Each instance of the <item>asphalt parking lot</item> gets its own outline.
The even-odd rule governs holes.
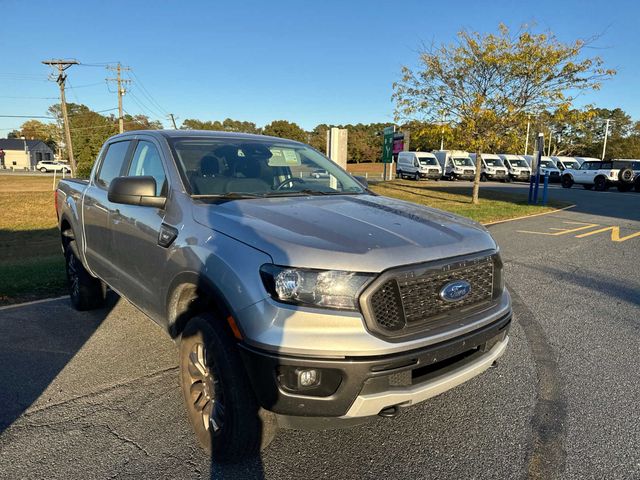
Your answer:
[[[638,256],[640,245],[640,194],[553,188],[550,195],[577,206],[547,215],[493,225],[490,229],[500,245],[505,263],[507,284],[513,295],[515,316],[510,346],[498,367],[449,392],[407,410],[394,420],[381,418],[353,429],[328,431],[282,431],[260,458],[234,467],[217,467],[199,450],[190,431],[179,388],[175,346],[162,331],[125,301],[114,298],[105,310],[83,314],[72,311],[66,298],[0,310],[0,478],[340,478],[571,478],[640,478],[640,419],[636,410],[640,400],[640,278]],[[483,184],[483,188],[526,189],[526,184]]]

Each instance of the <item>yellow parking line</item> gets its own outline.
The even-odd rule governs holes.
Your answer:
[[[542,235],[552,236],[556,236],[563,235],[579,231],[588,229],[599,226],[599,224],[587,224],[579,222],[562,222],[568,224],[578,224],[583,226],[567,229],[561,229],[553,228],[553,230],[559,230],[553,233],[547,232],[528,231],[524,230],[518,230],[517,233],[522,233]]]
[[[611,230],[611,240],[614,242],[623,242],[629,239],[634,238],[640,236],[640,232],[636,232],[620,238],[620,226],[609,226],[611,227],[606,227],[596,230],[582,234],[576,236],[576,238],[583,238],[592,235],[608,231]]]

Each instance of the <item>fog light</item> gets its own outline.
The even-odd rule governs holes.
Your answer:
[[[316,385],[319,379],[319,372],[314,369],[301,369],[297,371],[298,381],[299,386],[304,387],[310,387]]]

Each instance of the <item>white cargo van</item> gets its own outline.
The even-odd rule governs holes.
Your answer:
[[[510,181],[529,181],[531,173],[531,169],[525,159],[521,155],[509,154],[499,154],[498,156],[502,159],[505,166],[507,168]]]
[[[498,155],[494,154],[480,153],[482,166],[481,173],[481,181],[494,180],[505,182],[508,178],[508,172],[502,160]],[[475,165],[476,163],[476,154],[474,153],[469,155]]]
[[[396,165],[396,174],[398,178],[411,178],[418,180],[421,178],[433,179],[437,180],[441,178],[442,174],[442,170],[440,165],[437,160],[436,156],[431,153],[423,152],[399,152]]]
[[[580,167],[581,163],[573,157],[561,156],[551,156],[551,158],[555,163],[557,167],[561,172],[567,169],[577,169]]]
[[[546,156],[541,156],[541,162],[540,175],[541,181],[548,172],[549,176],[549,182],[560,182],[560,171],[555,164],[551,157]],[[532,170],[532,175],[536,174],[535,156],[529,155],[524,156]]]
[[[475,176],[475,165],[468,152],[453,150],[437,150],[433,152],[436,157],[442,169],[442,177],[451,180],[461,179],[468,180],[473,180]]]

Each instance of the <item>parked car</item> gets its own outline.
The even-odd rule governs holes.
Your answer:
[[[309,175],[313,178],[318,179],[325,178],[329,178],[330,176],[328,172],[326,170],[322,169],[316,169]]]
[[[628,191],[636,186],[636,191],[640,191],[640,186],[636,181],[640,174],[640,160],[622,159],[618,159],[611,161],[586,161],[577,169],[567,169],[563,172],[562,181],[562,187],[569,188],[575,184],[579,184],[589,190],[593,188],[596,190],[601,191],[608,189],[612,185],[616,185],[620,191]]]
[[[39,161],[36,165],[36,169],[42,172],[61,172],[70,173],[71,169],[69,165],[65,163],[54,161],[46,160],[42,160],[44,161]]]
[[[547,156],[542,156],[540,162],[540,173],[541,181],[545,175],[549,174],[549,182],[560,182],[561,176],[561,172],[551,158]],[[535,156],[529,155],[525,155],[523,156],[529,165],[532,170],[532,175],[536,174]]]
[[[557,168],[562,172],[568,168],[577,169],[580,167],[581,163],[573,157],[561,156],[551,156],[551,158],[554,162]]]
[[[437,150],[432,153],[436,156],[442,170],[442,178],[450,180],[473,180],[476,172],[475,165],[468,152],[452,150]]]
[[[379,415],[392,418],[402,409],[453,388],[489,368],[505,351],[512,314],[509,294],[505,288],[498,246],[484,227],[468,219],[415,204],[376,195],[327,158],[303,143],[267,136],[220,132],[155,130],[129,132],[109,138],[99,153],[89,180],[61,180],[55,197],[72,305],[82,311],[103,305],[107,285],[161,325],[178,343],[180,382],[189,418],[200,443],[219,461],[237,461],[268,444],[279,426],[302,428],[345,426]],[[307,182],[297,174],[302,170],[325,169],[331,178],[324,182]]]
[[[396,165],[396,175],[400,178],[411,178],[417,180],[424,178],[437,180],[441,178],[442,172],[440,165],[435,157],[432,153],[424,152],[399,152]]]
[[[507,154],[499,154],[499,156],[503,161],[508,171],[510,181],[529,181],[531,173],[531,169],[525,159],[521,155]]]
[[[508,171],[501,158],[497,155],[493,154],[481,153],[481,162],[482,166],[481,175],[481,181],[494,180],[505,182],[508,178]],[[470,157],[473,163],[476,164],[476,154],[471,152]]]

